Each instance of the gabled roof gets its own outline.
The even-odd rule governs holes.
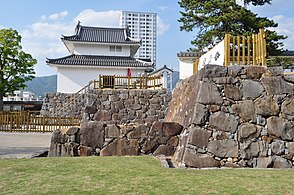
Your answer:
[[[47,59],[47,64],[56,65],[61,65],[82,66],[94,66],[98,67],[101,66],[106,67],[104,66],[117,67],[136,67],[149,68],[154,66],[154,64],[149,62],[145,62],[141,60],[137,60],[134,58],[130,57],[110,56],[106,56],[86,55],[72,55],[61,58],[53,59]]]
[[[149,74],[152,75],[153,75],[160,72],[161,71],[166,70],[170,72],[173,72],[173,70],[169,68],[165,65],[163,67],[154,71]]]
[[[70,36],[66,36],[62,35],[62,40],[72,41],[79,42],[87,42],[114,43],[135,44],[139,44],[142,42],[139,40],[134,40],[129,37],[129,29],[127,28],[109,28],[97,27],[81,26],[79,22],[76,27],[75,34],[75,35]]]

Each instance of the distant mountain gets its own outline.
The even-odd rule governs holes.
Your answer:
[[[51,75],[53,76],[36,77],[31,81],[26,82],[27,87],[22,91],[29,91],[35,93],[36,96],[42,96],[42,97],[47,93],[56,93],[57,91],[57,75]]]

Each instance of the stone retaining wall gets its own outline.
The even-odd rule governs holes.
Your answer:
[[[80,94],[73,102],[73,95],[75,94],[59,93],[49,93],[51,94],[46,94],[46,95],[43,102],[41,113],[42,115],[51,116],[81,116],[82,112],[84,108],[87,103],[88,99],[87,100],[88,93],[82,94]]]
[[[175,159],[181,166],[202,168],[205,167],[218,167],[225,166],[229,167],[284,168],[292,168],[294,160],[294,84],[294,75],[283,75],[281,67],[270,68],[255,66],[232,66],[228,67],[208,65],[197,74],[186,80],[180,82],[175,89],[167,114],[166,121],[171,122],[176,122],[184,126],[184,130],[180,137],[180,141],[175,154]]]
[[[73,101],[69,101],[69,99],[73,99],[71,94],[55,93],[57,94],[47,94],[43,104],[41,114],[51,116],[57,115],[62,116],[67,116],[78,115],[82,116],[83,121],[102,121],[105,123],[117,124],[134,123],[138,123],[142,124],[147,123],[151,123],[162,120],[165,118],[167,108],[172,96],[171,92],[165,89],[155,90],[117,90],[108,89],[104,90],[89,90],[85,93],[80,95]]]
[[[96,90],[91,92],[88,96],[88,104],[84,110],[83,121],[102,121],[108,124],[118,124],[137,123],[141,124],[148,123],[152,124],[155,121],[159,121],[165,118],[167,108],[169,103],[171,99],[171,93],[164,89],[162,90]]]
[[[81,128],[77,127],[72,127],[68,129],[57,130],[53,132],[48,157],[58,157],[81,156],[88,156],[92,155],[103,156],[140,155],[147,154],[171,156],[174,154],[175,149],[178,144],[178,137],[182,130],[182,126],[176,123],[154,122],[152,126],[148,124],[128,124],[126,125],[106,124],[102,122],[94,121],[82,123]]]

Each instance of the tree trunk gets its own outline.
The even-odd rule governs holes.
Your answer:
[[[3,104],[4,106],[3,99],[3,95],[4,94],[0,93],[0,112],[3,111]]]

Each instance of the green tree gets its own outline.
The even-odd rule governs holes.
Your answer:
[[[0,29],[0,111],[4,110],[3,109],[3,97],[8,94],[12,94],[16,90],[21,89],[25,87],[25,82],[33,79],[35,74],[34,69],[34,65],[38,62],[31,55],[22,51],[22,46],[20,45],[21,41],[21,37],[16,30],[10,29]]]
[[[276,27],[279,25],[273,21],[265,17],[258,17],[256,14],[242,6],[238,5],[235,0],[182,0],[178,2],[180,6],[185,11],[180,11],[181,17],[178,21],[182,23],[181,30],[189,31],[193,31],[194,29],[198,29],[197,35],[195,36],[195,40],[191,41],[192,45],[196,46],[196,50],[202,50],[213,46],[224,38],[226,32],[235,35],[249,35],[252,33],[258,33],[259,28],[265,28]],[[283,43],[279,41],[287,38],[282,35],[277,35],[276,31],[266,30],[266,37],[268,55],[278,55],[281,51]],[[245,4],[261,5],[272,2],[271,0],[245,0]]]

